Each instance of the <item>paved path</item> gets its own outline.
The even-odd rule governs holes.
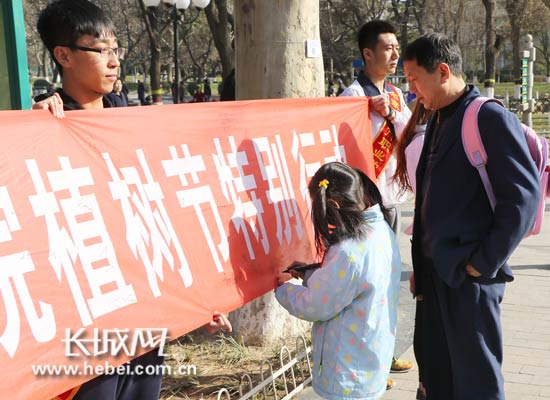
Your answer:
[[[508,285],[502,305],[502,317],[504,341],[504,367],[505,389],[507,400],[550,400],[550,370],[549,366],[550,356],[550,211],[547,206],[543,231],[537,236],[524,239],[510,260],[516,278],[514,282]],[[417,383],[417,371],[412,371],[405,374],[392,374],[397,383],[396,387],[388,392],[382,399],[386,400],[409,400],[415,398]],[[406,359],[415,360],[411,347],[401,356]]]

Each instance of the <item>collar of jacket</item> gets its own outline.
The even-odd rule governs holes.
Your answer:
[[[64,92],[62,88],[55,90],[60,96],[63,102],[63,107],[65,111],[78,110],[82,110],[84,109],[81,104],[80,104],[70,96]],[[104,108],[111,108],[112,104],[105,94],[102,98]]]
[[[480,95],[479,90],[473,85],[466,85],[466,89],[462,95],[454,101],[448,105],[437,110],[440,119],[445,119],[452,115],[456,111],[458,107],[464,100],[467,97],[475,96],[476,97]]]
[[[366,96],[372,97],[380,95],[380,91],[364,73],[360,73],[357,78],[357,80],[363,89]],[[386,92],[394,92],[393,87],[386,82],[384,82],[384,88]]]
[[[362,212],[362,216],[364,217],[367,222],[372,222],[376,221],[381,220],[384,218],[379,204],[375,204]]]

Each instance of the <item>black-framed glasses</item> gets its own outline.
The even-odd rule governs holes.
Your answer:
[[[123,47],[119,47],[115,48],[107,47],[93,48],[75,45],[60,45],[65,46],[74,49],[83,51],[92,52],[98,53],[105,57],[111,57],[115,54],[119,60],[123,60],[127,49]]]

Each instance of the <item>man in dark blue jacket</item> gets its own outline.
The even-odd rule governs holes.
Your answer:
[[[500,303],[504,295],[505,283],[513,280],[513,274],[507,260],[533,224],[540,191],[538,176],[517,117],[495,103],[485,103],[479,112],[479,127],[488,158],[487,170],[496,198],[496,206],[493,213],[478,171],[471,166],[463,149],[461,129],[465,108],[480,93],[475,87],[466,85],[462,77],[462,61],[459,47],[442,34],[427,34],[410,44],[404,54],[404,67],[411,91],[426,108],[435,111],[427,129],[424,146],[416,174],[417,188],[412,251],[416,294],[424,297],[424,341],[425,383],[428,399],[445,400],[505,400],[501,368],[503,351],[500,317]]]

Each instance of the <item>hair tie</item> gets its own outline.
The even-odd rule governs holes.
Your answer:
[[[320,181],[318,185],[319,188],[324,187],[326,189],[328,188],[329,182],[327,179],[324,179]]]

